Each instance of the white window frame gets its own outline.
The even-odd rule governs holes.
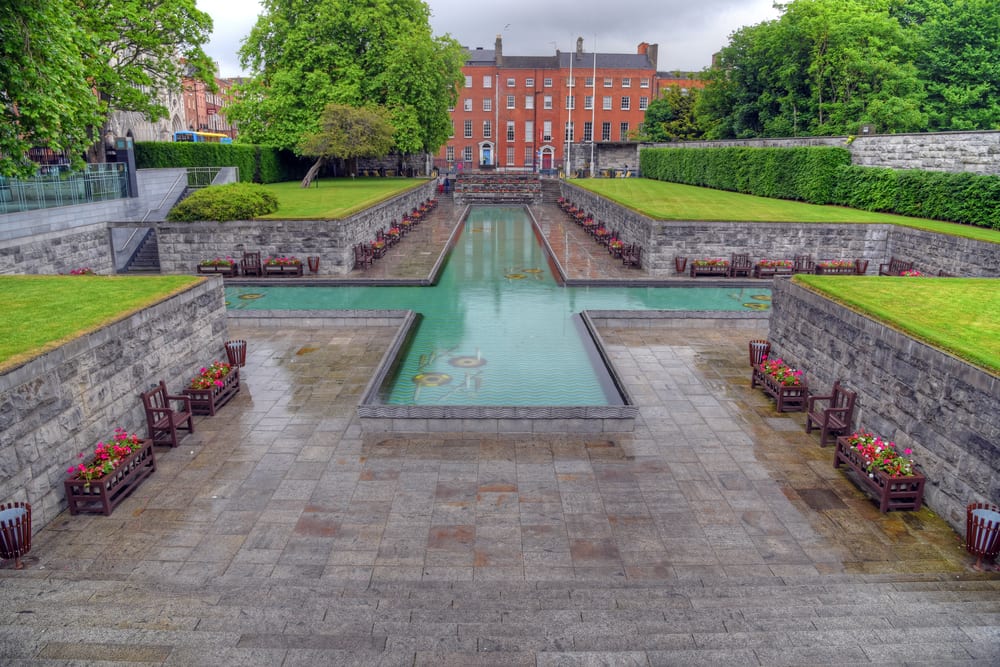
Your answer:
[[[530,95],[525,95],[524,100],[524,108],[528,110],[534,110],[534,94],[528,94]]]
[[[649,98],[645,96],[640,96],[639,101],[639,110],[644,111],[648,108]]]
[[[565,125],[564,140],[571,143],[575,140],[574,135],[575,130],[574,123],[568,120]]]
[[[565,108],[568,110],[575,110],[575,95],[567,95],[565,101]]]
[[[466,75],[464,78],[464,87],[467,88],[471,88],[473,85],[472,81],[473,77],[470,75]]]
[[[506,123],[506,139],[508,142],[512,142],[516,140],[515,133],[516,135],[516,126],[515,121],[509,119]]]
[[[593,124],[589,121],[585,121],[584,124],[583,136],[582,141],[586,143],[587,142],[593,142]]]
[[[516,82],[514,78],[507,78],[506,81],[506,86],[510,88],[514,87],[516,86]]]
[[[629,122],[621,122],[619,125],[619,131],[620,137],[619,141],[624,142],[628,141],[629,127]]]
[[[614,87],[613,86],[613,78],[611,77],[605,77],[603,80],[603,87],[608,88]]]
[[[567,81],[567,87],[571,87],[569,88],[575,87],[575,83],[576,77],[572,76],[567,78],[566,83]]]
[[[603,96],[602,105],[602,110],[613,110],[613,96]]]
[[[584,99],[584,109],[589,110],[593,109],[593,96],[587,95]]]
[[[545,77],[543,80],[543,87],[548,88],[554,87],[553,86],[553,81],[551,77]]]
[[[511,166],[515,165],[515,150],[513,146],[508,146],[506,149],[506,165]]]
[[[491,112],[493,109],[492,104],[493,100],[492,97],[483,97],[482,107],[483,111],[487,112]]]
[[[463,110],[466,112],[470,112],[474,109],[472,107],[474,101],[470,98],[465,98],[463,102]]]
[[[455,162],[455,148],[452,144],[446,147],[446,161],[451,162]]]
[[[516,109],[516,100],[515,95],[507,95],[507,102],[506,109]]]
[[[650,79],[648,78],[640,78],[640,88],[649,88],[650,86]]]
[[[549,109],[549,110],[553,108],[553,100],[551,95],[545,95],[543,98],[543,109]]]
[[[463,151],[463,161],[468,162],[473,162],[473,146],[466,146]]]
[[[606,121],[602,123],[602,136],[601,141],[610,142],[612,134],[612,123]]]
[[[529,143],[533,143],[534,121],[530,120],[526,120],[524,125],[525,141]]]
[[[483,138],[492,138],[492,120],[483,120]]]
[[[525,86],[528,88],[533,88],[535,84],[534,79],[535,78],[526,78],[525,82]]]
[[[464,128],[463,126],[464,133],[463,137],[469,139],[473,138],[473,124],[472,126],[473,121],[470,119],[464,121]]]
[[[547,120],[543,121],[542,140],[545,141],[552,141],[552,121]]]
[[[631,87],[631,78],[629,77],[623,77],[621,81],[621,87],[623,88],[627,88]]]
[[[491,89],[493,87],[492,76],[490,75],[483,75],[482,82],[483,80],[483,88]]]
[[[630,101],[630,96],[622,96],[621,101],[620,110],[625,111],[631,110]]]

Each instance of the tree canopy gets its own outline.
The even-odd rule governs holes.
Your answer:
[[[302,181],[302,187],[308,187],[321,166],[328,160],[336,157],[347,159],[385,155],[392,148],[395,129],[391,123],[389,111],[382,107],[364,107],[358,108],[330,102],[321,113],[318,131],[303,136],[297,149],[301,155],[318,158]]]
[[[454,103],[464,57],[463,47],[449,37],[432,37],[427,4],[419,0],[372,0],[362,3],[345,0],[264,0],[264,10],[241,48],[241,61],[253,74],[250,80],[236,88],[237,99],[225,109],[228,118],[239,125],[241,135],[250,141],[299,151],[302,137],[317,132],[322,111],[329,102],[357,107],[373,105],[388,109],[394,129],[394,146],[400,153],[434,152],[452,132],[448,110]]]

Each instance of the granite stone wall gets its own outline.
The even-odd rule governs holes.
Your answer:
[[[37,531],[66,507],[63,486],[67,468],[79,461],[78,453],[91,454],[97,443],[110,437],[116,425],[146,436],[145,416],[138,395],[163,378],[170,392],[178,393],[201,365],[225,358],[224,343],[227,336],[227,322],[221,278],[212,277],[155,305],[0,374],[0,502],[27,501],[33,508],[33,528]]]
[[[72,269],[89,268],[102,275],[114,274],[114,268],[107,226],[102,223],[56,231],[41,233],[0,242],[0,274],[68,274]]]
[[[752,259],[790,259],[797,255],[810,255],[817,261],[833,259],[868,259],[868,274],[877,274],[880,263],[886,263],[894,256],[914,263],[914,268],[934,276],[940,271],[959,276],[976,277],[1000,277],[1000,244],[960,238],[898,226],[879,224],[856,224],[660,221],[644,216],[577,186],[562,182],[562,195],[593,214],[609,228],[618,231],[625,243],[640,243],[643,247],[643,267],[651,277],[666,277],[675,274],[674,257],[698,258],[715,257],[728,258],[733,252],[748,252]]]
[[[773,352],[804,372],[811,388],[825,392],[837,378],[859,395],[853,428],[863,428],[895,441],[900,449],[910,447],[928,479],[925,502],[961,533],[965,530],[965,505],[982,500],[1000,505],[1000,377],[961,361],[812,292],[788,280],[774,281],[769,336]]]
[[[421,202],[434,196],[434,181],[425,184],[342,220],[268,220],[180,223],[162,222],[154,223],[158,241],[161,272],[165,274],[194,274],[199,260],[222,256],[242,257],[243,252],[259,251],[264,259],[270,255],[293,255],[304,261],[307,256],[319,256],[320,272],[326,274],[348,274],[354,266],[353,245],[373,241],[377,231],[397,222]],[[111,223],[114,228],[140,226],[132,223]]]

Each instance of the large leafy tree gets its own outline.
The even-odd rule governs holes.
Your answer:
[[[79,157],[91,142],[93,128],[101,121],[103,106],[94,94],[88,79],[84,61],[94,56],[97,47],[90,35],[77,29],[72,4],[67,0],[22,0],[0,3],[0,97],[2,104],[0,127],[0,174],[28,176],[34,172],[36,166],[26,159],[27,151],[34,146],[45,147]]]
[[[388,111],[383,107],[354,107],[330,102],[321,113],[318,131],[302,136],[297,149],[301,155],[318,158],[302,180],[302,187],[308,187],[319,170],[331,158],[351,159],[384,155],[392,148],[394,131]]]
[[[238,99],[226,108],[227,117],[239,124],[241,135],[255,142],[297,150],[302,137],[317,132],[322,111],[330,102],[358,107],[372,105],[388,108],[394,130],[394,147],[402,153],[436,150],[450,135],[448,108],[454,104],[464,58],[463,48],[450,37],[432,37],[427,4],[419,0],[264,0],[264,11],[241,48],[242,64],[254,73],[250,80],[237,88]]]
[[[638,141],[664,142],[700,139],[701,133],[695,123],[694,108],[700,92],[699,87],[683,90],[678,85],[672,85],[666,89],[662,96],[651,102],[647,108],[643,122],[639,130]]]

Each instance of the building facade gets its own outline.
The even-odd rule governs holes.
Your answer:
[[[657,73],[657,44],[639,43],[636,54],[620,54],[584,52],[582,37],[577,40],[575,53],[556,52],[554,56],[504,56],[501,38],[498,34],[494,50],[478,49],[468,51],[463,71],[465,80],[452,113],[453,133],[435,159],[435,167],[452,171],[471,169],[499,169],[518,172],[555,171],[582,164],[588,169],[593,144],[628,142],[642,121],[648,104],[657,97],[662,86],[700,83],[678,73]]]
[[[231,91],[237,80],[233,79],[226,79],[215,77],[217,92],[210,91],[204,82],[196,79],[185,78],[183,82],[184,111],[185,123],[183,127],[177,129],[183,129],[224,134],[233,139],[237,137],[237,130],[226,118],[222,111],[223,107],[231,98]]]

